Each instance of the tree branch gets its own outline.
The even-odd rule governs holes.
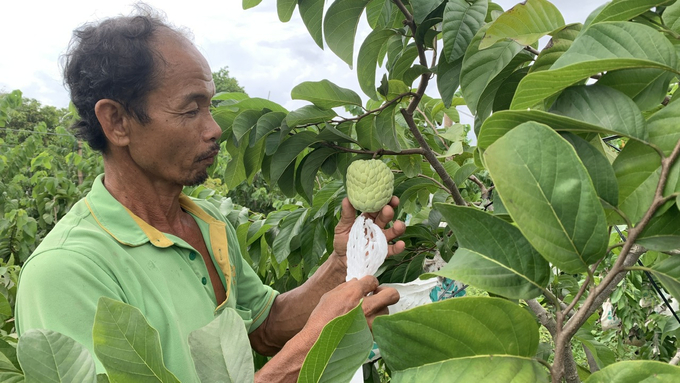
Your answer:
[[[319,142],[318,144],[344,152],[358,154],[362,154],[371,155],[374,157],[385,155],[424,155],[424,150],[420,148],[405,149],[398,152],[387,150],[381,149],[374,151],[358,149],[354,149],[345,147],[338,145],[332,144],[325,142]]]
[[[526,301],[528,306],[534,313],[537,317],[539,321],[549,332],[554,338],[556,334],[556,324],[554,319],[546,309],[535,299],[531,299]]]
[[[419,130],[413,118],[413,114],[422,98],[429,83],[430,75],[426,73],[420,76],[420,82],[416,92],[406,109],[400,109],[412,134],[424,151],[424,156],[440,177],[452,196],[456,205],[467,206],[467,204],[453,180],[439,161]],[[416,26],[413,20],[413,17],[403,4],[401,0],[392,0],[404,15],[405,19],[404,23],[410,28],[414,37],[416,33]],[[419,56],[420,64],[427,67],[427,61],[422,44],[416,44]]]
[[[670,168],[680,155],[680,140],[669,156],[664,157],[662,152],[661,173],[655,192],[653,202],[640,221],[635,227],[629,228],[629,235],[613,268],[604,278],[600,284],[594,287],[584,303],[570,320],[561,328],[561,313],[557,312],[557,333],[554,363],[551,372],[553,383],[559,383],[565,371],[564,363],[568,362],[565,349],[576,332],[614,290],[616,286],[625,276],[627,267],[633,266],[645,251],[643,247],[635,244],[636,239],[649,222],[657,210],[664,202],[663,192],[669,176]]]

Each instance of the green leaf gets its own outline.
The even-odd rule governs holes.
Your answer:
[[[614,169],[619,187],[619,209],[623,211],[633,224],[637,223],[651,206],[656,188],[660,178],[661,158],[655,150],[648,146],[635,141],[629,141],[620,153],[612,165]]]
[[[248,133],[256,126],[259,119],[263,114],[263,111],[253,110],[246,110],[241,113],[237,115],[233,122],[233,132],[236,139],[236,142],[240,142],[244,135]]]
[[[552,66],[550,70],[531,73],[521,81],[510,109],[524,109],[531,108],[565,88],[599,73],[622,69],[639,68],[656,68],[676,72],[677,58],[672,44],[659,32],[645,25],[625,22],[598,23],[586,29],[576,38],[571,46]]]
[[[535,72],[550,69],[553,64],[567,51],[581,30],[582,25],[578,23],[574,24],[570,24],[552,34],[552,38],[544,49],[538,55],[534,64],[530,67],[530,72]]]
[[[418,57],[418,50],[416,44],[410,43],[401,53],[401,54],[389,69],[389,80],[400,80],[404,81],[405,73],[411,68],[415,61]],[[404,82],[409,90],[411,84],[407,84]],[[388,96],[388,100],[389,99],[393,98]]]
[[[374,320],[373,333],[382,355],[391,371],[403,370],[441,361],[479,356],[500,355],[516,356],[529,358],[534,356],[538,347],[539,336],[536,321],[530,313],[511,302],[504,299],[484,297],[464,297],[432,303],[387,316],[379,316]]]
[[[376,90],[375,81],[376,67],[380,51],[389,38],[398,34],[394,29],[383,29],[381,30],[375,30],[371,31],[362,44],[359,50],[357,62],[357,74],[359,83],[361,88],[364,93],[374,100],[379,100]]]
[[[300,235],[300,249],[303,255],[304,265],[305,270],[309,272],[314,269],[317,265],[320,258],[325,252],[327,235],[326,230],[322,222],[320,220],[312,222],[310,225],[307,225]]]
[[[543,36],[564,26],[565,22],[559,10],[551,3],[545,0],[528,0],[515,6],[497,18],[488,29],[485,36],[480,43],[479,49],[485,49],[497,42],[506,39],[511,39],[522,45],[531,45],[538,41]]]
[[[305,358],[299,375],[298,382],[348,382],[365,361],[373,347],[373,340],[360,303],[351,311],[330,321],[324,328],[316,341]]]
[[[476,113],[479,100],[484,90],[487,86],[512,60],[518,53],[522,51],[523,46],[513,41],[502,41],[484,50],[479,50],[479,44],[486,31],[487,26],[483,26],[478,32],[472,40],[464,56],[460,77],[460,84],[463,95],[469,109],[474,113]]]
[[[661,105],[662,102],[667,94],[669,84],[674,75],[663,70],[655,69],[628,69],[608,72],[603,75],[597,83],[616,89],[620,91],[635,101],[639,108],[644,111],[653,109]]]
[[[525,382],[545,383],[549,382],[549,377],[544,367],[535,360],[515,356],[499,355],[491,355],[489,356],[480,356],[452,359],[394,372],[390,382],[397,383],[446,382]]]
[[[22,367],[26,382],[46,383],[55,382],[96,382],[96,376],[94,360],[88,351],[81,345],[69,337],[51,330],[39,329],[32,329],[22,334],[17,345],[17,358]]]
[[[413,18],[417,25],[420,25],[425,20],[427,16],[439,7],[445,0],[420,0],[418,1],[412,2],[413,12]]]
[[[338,152],[335,149],[324,147],[314,150],[303,159],[298,168],[298,175],[296,178],[300,183],[300,187],[297,192],[302,195],[310,204],[312,204],[313,192],[317,172],[327,158]]]
[[[250,348],[250,342],[242,318],[232,309],[228,307],[207,325],[191,332],[188,338],[188,342],[197,373],[202,383],[223,382],[228,383],[253,381],[254,377],[253,364],[253,356],[251,352],[243,352]]]
[[[281,127],[282,122],[286,116],[286,113],[282,112],[270,112],[261,116],[258,120],[256,126],[256,133],[254,141],[257,142],[264,137],[273,131],[277,128]]]
[[[375,115],[372,114],[363,118],[357,122],[355,126],[357,135],[357,139],[361,147],[365,148],[369,150],[377,150],[383,147],[378,137],[377,132],[375,128]]]
[[[303,224],[307,218],[308,209],[301,208],[294,211],[287,215],[283,221],[279,225],[280,230],[275,239],[272,245],[272,250],[278,263],[283,262],[290,255],[291,249],[290,245],[293,238],[299,234]]]
[[[454,181],[457,185],[461,185],[473,174],[478,170],[477,166],[473,163],[467,163],[460,167],[456,172],[454,176]]]
[[[524,235],[537,251],[557,267],[569,273],[583,272],[590,265],[603,257],[608,243],[608,234],[605,214],[588,174],[573,148],[550,127],[534,122],[528,122],[518,126],[491,145],[484,154],[486,164],[505,207]]]
[[[670,29],[680,34],[680,3],[676,1],[665,9],[662,15],[662,19],[664,24]]]
[[[624,361],[613,364],[603,369],[592,374],[584,383],[609,383],[613,382],[620,383],[635,383],[646,382],[670,383],[677,382],[680,375],[680,367],[674,366],[663,362],[639,360],[633,361]]]
[[[248,147],[245,145],[235,146],[235,139],[233,135],[230,135],[230,137],[227,141],[226,147],[231,156],[226,168],[224,176],[224,183],[230,188],[235,187],[247,178],[244,161],[244,156]]]
[[[533,55],[525,51],[521,51],[503,68],[499,74],[494,77],[484,90],[478,101],[476,121],[484,121],[492,112],[494,102],[498,101],[497,93],[504,82],[514,74],[523,72],[524,68],[515,71],[517,67],[521,66],[525,63],[533,60]],[[509,100],[503,100],[503,102],[509,106],[511,99]]]
[[[284,23],[290,21],[295,8],[297,4],[297,0],[277,0],[277,13],[280,21]]]
[[[650,143],[663,152],[665,156],[669,156],[675,146],[680,139],[680,103],[676,102],[671,103],[651,116],[647,122],[647,126]]]
[[[446,5],[443,13],[442,32],[442,36],[444,48],[444,54],[440,59],[440,66],[443,60],[452,63],[463,57],[469,44],[484,23],[484,19],[487,12],[488,4],[488,0],[474,0],[470,3],[465,0],[449,0]]]
[[[576,86],[565,89],[550,108],[549,112],[575,119],[599,126],[627,137],[631,137],[644,142],[648,139],[645,120],[636,104],[628,97],[615,89],[598,85]]]
[[[261,3],[262,0],[242,0],[242,8],[245,10],[252,8],[256,6]]]
[[[302,131],[285,140],[279,147],[276,153],[277,153],[276,161],[272,162],[270,170],[270,182],[273,183],[277,182],[287,167],[294,162],[298,155],[311,144],[317,141],[316,134],[310,131]]]
[[[12,317],[12,308],[9,302],[7,297],[1,291],[0,293],[0,321],[4,322],[7,318],[8,319]]]
[[[395,157],[396,158],[400,168],[408,178],[412,178],[418,176],[421,171],[422,155],[400,155]]]
[[[459,86],[460,73],[462,68],[462,57],[450,63],[441,55],[437,67],[437,87],[446,108],[451,107],[452,102],[455,92]]]
[[[549,264],[529,243],[515,226],[478,209],[437,203],[434,207],[440,212],[451,227],[458,241],[459,247],[450,261],[444,268],[432,274],[458,280],[493,293],[513,299],[529,299],[539,296],[550,280]],[[430,277],[428,273],[421,278]]]
[[[581,161],[584,165],[592,181],[598,196],[612,206],[618,206],[618,186],[615,173],[611,165],[605,155],[587,141],[577,135],[566,132],[561,136],[570,143],[574,148]]]
[[[613,0],[607,4],[591,22],[591,26],[596,23],[618,21],[626,21],[644,13],[653,7],[670,3],[673,0]]]
[[[352,68],[354,41],[359,20],[362,13],[369,0],[336,0],[327,10],[323,25],[326,42],[331,50]]]
[[[649,250],[666,251],[680,248],[680,215],[680,210],[676,209],[670,209],[663,214],[652,219],[639,235],[636,242]]]
[[[286,125],[292,128],[303,125],[322,123],[336,117],[337,115],[333,110],[323,109],[313,105],[306,105],[289,113],[285,119]]]
[[[523,111],[516,111],[500,111],[495,113],[484,121],[478,136],[478,148],[485,149],[505,134],[517,126],[525,122],[533,121],[548,125],[557,131],[584,132],[593,132],[611,135],[625,135],[624,133],[571,118],[537,110]],[[609,128],[617,128],[615,125]]]
[[[593,356],[599,368],[603,368],[616,362],[616,354],[608,346],[597,341],[590,331],[583,328],[581,328],[573,338],[581,342],[582,342],[584,346],[588,348]]]
[[[347,105],[355,105],[362,106],[362,99],[353,90],[340,87],[328,80],[322,80],[318,82],[304,82],[294,87],[291,92],[291,98],[295,100],[304,100],[312,102],[316,106],[323,109],[329,109],[340,106]]]
[[[323,16],[324,0],[298,0],[299,12],[302,19],[306,27],[316,44],[323,49],[323,45],[322,24]]]
[[[10,345],[7,341],[0,339],[0,371],[15,371],[20,372],[21,370],[19,362],[17,358],[17,351],[16,346]],[[4,382],[4,380],[0,380],[0,381]]]
[[[278,112],[289,112],[280,105],[272,101],[266,99],[258,98],[247,98],[242,100],[241,100],[235,104],[227,106],[227,108],[230,108],[235,111],[239,112],[245,110],[251,109],[260,110],[267,109],[271,111]],[[217,108],[219,109],[223,107]]]
[[[105,367],[110,379],[115,381],[154,382],[180,382],[164,365],[159,334],[157,330],[150,326],[139,309],[128,304],[105,297],[101,297],[98,302],[93,329],[93,336],[94,350],[97,357]]]
[[[384,148],[395,151],[399,151],[401,149],[397,138],[395,122],[395,111],[397,104],[392,104],[380,112],[375,119],[375,123],[377,138]]]
[[[630,269],[639,269],[648,271],[658,278],[667,291],[676,299],[680,299],[680,257],[676,256],[672,256],[650,267],[645,267],[635,266]]]
[[[338,129],[347,125],[344,124],[351,124],[351,122],[347,122],[342,124],[339,124],[337,128],[330,124],[326,124],[326,125],[319,133],[317,137],[318,141],[326,141],[342,143],[347,143],[351,142],[356,144],[358,142],[352,138]]]
[[[23,383],[25,382],[25,378],[23,374],[22,373],[10,372],[0,372],[0,381],[4,383]],[[1,124],[2,120],[0,120]]]

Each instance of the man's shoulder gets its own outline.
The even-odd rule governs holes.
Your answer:
[[[55,225],[45,237],[27,261],[43,253],[57,251],[72,252],[84,254],[93,254],[97,253],[96,249],[102,245],[111,242],[112,238],[98,225],[95,218],[88,207],[85,197],[76,203]]]

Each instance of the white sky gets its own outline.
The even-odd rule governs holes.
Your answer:
[[[257,7],[244,11],[239,0],[194,0],[190,2],[147,0],[148,4],[166,13],[168,19],[172,24],[190,29],[193,33],[195,43],[206,57],[213,71],[225,66],[229,67],[230,75],[238,80],[251,97],[268,98],[291,110],[303,105],[290,99],[290,90],[300,82],[327,79],[341,86],[353,89],[366,100],[358,85],[355,73],[329,50],[319,49],[309,35],[296,10],[290,22],[284,24],[278,20],[275,0],[264,0]],[[68,105],[68,95],[62,84],[59,56],[65,52],[73,30],[84,23],[119,14],[128,14],[131,10],[132,0],[66,0],[62,1],[0,0],[0,35],[2,39],[0,50],[0,93],[20,88],[26,97],[36,98],[44,104],[64,107]],[[589,14],[606,0],[552,0],[562,13],[567,23],[584,21]],[[369,31],[362,17],[357,39],[363,39]],[[512,0],[495,0],[506,10],[519,2]],[[436,84],[432,83],[429,94],[436,96]],[[355,57],[360,44],[358,40],[355,44]]]

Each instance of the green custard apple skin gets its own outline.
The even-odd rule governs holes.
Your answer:
[[[369,160],[359,160],[353,161],[347,169],[346,180],[346,186],[348,197],[352,205],[358,210],[362,212],[369,213],[377,212],[390,201],[393,193],[394,183],[394,176],[389,167],[380,160],[373,159]]]

